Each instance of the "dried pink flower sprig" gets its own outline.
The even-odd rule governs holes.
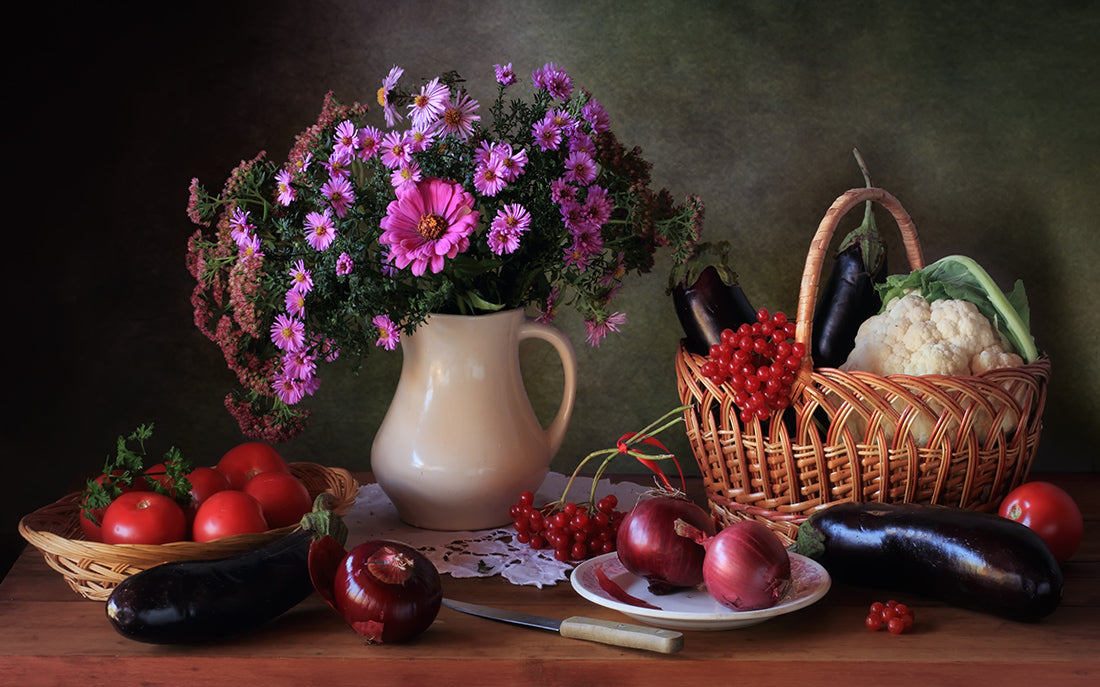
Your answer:
[[[612,133],[607,112],[560,67],[551,62],[532,72],[529,99],[515,98],[511,92],[520,81],[511,65],[495,65],[498,93],[487,113],[465,90],[459,74],[448,72],[410,89],[401,86],[402,68],[393,67],[377,93],[384,122],[370,122],[365,104],[342,105],[329,93],[316,123],[298,135],[284,165],[276,166],[262,153],[235,168],[218,196],[192,181],[187,215],[200,227],[189,240],[187,264],[197,283],[192,296],[197,327],[218,344],[241,386],[225,402],[247,436],[270,441],[285,441],[305,428],[309,413],[299,403],[319,388],[318,364],[342,354],[360,360],[375,346],[391,350],[432,313],[474,314],[529,306],[541,321],[551,321],[560,306],[574,307],[585,321],[588,342],[594,346],[623,325],[626,316],[611,307],[626,274],[650,270],[657,248],[668,247],[676,261],[688,256],[698,240],[704,207],[696,195],[675,203],[667,190],[650,190],[649,165],[638,148],[626,149]]]

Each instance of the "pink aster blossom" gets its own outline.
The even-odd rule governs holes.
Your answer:
[[[536,87],[547,91],[555,98],[563,100],[570,98],[573,92],[573,84],[571,78],[567,72],[553,61],[532,72],[532,81]]]
[[[518,248],[522,236],[530,227],[531,217],[528,211],[521,204],[506,204],[498,212],[491,224],[487,239],[490,248],[496,255],[510,254]]]
[[[384,165],[390,169],[396,169],[409,162],[411,155],[403,132],[392,131],[384,136],[381,149],[381,159]]]
[[[512,63],[503,66],[499,64],[494,65],[495,76],[498,83],[504,86],[508,86],[517,83],[518,79],[513,69]]]
[[[566,180],[574,182],[580,185],[585,186],[595,181],[598,174],[598,170],[595,162],[588,153],[582,151],[578,151],[569,154],[564,162],[566,173],[563,175]]]
[[[473,182],[476,190],[484,196],[491,197],[495,196],[505,187],[506,183],[499,164],[496,160],[490,159],[490,161],[478,165],[475,171]]]
[[[296,198],[296,193],[291,184],[293,174],[287,169],[281,169],[276,173],[277,192],[276,202],[284,206],[289,206]]]
[[[253,256],[261,258],[265,255],[262,250],[262,243],[258,236],[252,235],[239,244],[239,256],[246,257]]]
[[[461,93],[457,102],[450,101],[436,123],[435,130],[445,135],[452,134],[463,140],[467,139],[473,132],[473,126],[475,122],[480,121],[480,115],[475,114],[480,105],[465,92]]]
[[[422,180],[421,168],[418,162],[414,159],[410,159],[408,163],[403,165],[391,173],[391,182],[397,194],[400,195],[414,188],[416,183]]]
[[[447,258],[452,258],[469,248],[469,236],[476,229],[479,214],[474,208],[475,198],[458,183],[436,178],[430,178],[420,182],[411,190],[389,203],[386,215],[381,221],[382,234],[378,240],[390,249],[389,258],[400,270],[410,265],[413,275],[422,276],[429,268],[434,274],[441,271]]]
[[[524,173],[528,161],[526,149],[522,148],[515,152],[508,143],[501,142],[493,146],[491,157],[500,165],[500,172],[506,181],[512,182]]]
[[[301,349],[305,340],[305,329],[302,321],[281,313],[276,318],[271,327],[271,341],[280,349],[286,351],[296,351]]]
[[[234,209],[228,222],[230,229],[230,235],[236,243],[239,246],[250,238],[255,227],[249,221],[249,211],[245,211],[238,207]]]
[[[554,286],[548,296],[544,306],[535,307],[538,313],[534,320],[543,324],[551,324],[556,317],[557,309],[557,302],[560,296],[561,289],[560,286]]]
[[[305,380],[314,377],[316,370],[316,358],[308,353],[305,349],[285,353],[281,359],[283,373],[288,376],[300,380]]]
[[[561,129],[554,125],[553,121],[545,118],[532,125],[532,135],[540,149],[544,151],[555,150],[559,147],[562,141],[562,133]]]
[[[372,324],[379,330],[379,336],[376,342],[376,346],[385,348],[387,350],[394,350],[397,346],[400,340],[400,331],[387,315],[383,314],[372,318]]]
[[[591,346],[598,347],[602,339],[606,337],[608,333],[619,331],[619,327],[625,323],[626,317],[624,313],[617,312],[606,316],[598,316],[596,319],[584,322],[587,331],[586,340]]]
[[[390,98],[391,93],[404,72],[403,68],[401,68],[395,65],[383,80],[381,88],[377,91],[377,100],[380,106],[382,106],[387,126],[392,127],[403,118]]]
[[[350,121],[346,120],[337,125],[333,138],[334,144],[333,154],[341,156],[350,157],[355,155],[360,145],[360,137],[354,124]]]
[[[594,158],[596,154],[595,144],[592,138],[578,128],[573,130],[569,136],[568,143],[568,149],[570,153],[579,152],[584,152]]]
[[[327,160],[323,164],[329,174],[330,179],[346,179],[350,174],[350,168],[352,157],[348,154],[334,151]]]
[[[327,207],[323,213],[311,212],[307,215],[305,232],[307,241],[315,250],[322,251],[326,250],[336,238],[336,230],[333,219]]]
[[[289,272],[291,279],[291,288],[304,294],[310,292],[313,287],[313,282],[310,270],[305,267],[304,260],[299,259],[291,268]]]
[[[610,119],[606,111],[600,103],[594,98],[590,97],[588,101],[582,106],[581,115],[589,124],[595,133],[603,133],[610,130]]]
[[[336,264],[335,271],[338,276],[346,276],[352,272],[354,265],[354,261],[348,253],[344,252],[339,255]]]
[[[563,109],[556,109],[547,112],[543,118],[551,123],[565,135],[571,136],[576,132],[577,126],[577,122],[569,112]]]
[[[371,126],[367,126],[359,130],[359,138],[357,154],[359,158],[364,161],[368,160],[377,155],[381,148],[383,139],[383,135],[381,131],[375,127]]]
[[[423,127],[429,125],[442,115],[449,101],[449,91],[446,85],[440,82],[440,78],[436,77],[423,86],[408,106],[410,120],[415,127]]]
[[[297,317],[302,315],[305,310],[305,294],[293,287],[286,292],[284,301],[287,312],[291,315]]]
[[[277,374],[273,377],[271,386],[274,393],[280,400],[289,405],[294,405],[301,401],[306,395],[305,383],[303,381],[283,372]]]
[[[614,209],[614,202],[610,197],[606,189],[597,185],[592,185],[588,187],[585,203],[585,210],[591,222],[596,226],[601,227],[608,222]]]
[[[563,178],[560,177],[550,182],[550,199],[556,203],[562,203],[563,199],[572,197],[575,192],[572,186]]]
[[[414,127],[406,132],[405,139],[408,149],[411,153],[420,152],[428,149],[436,139],[436,133],[429,127]]]
[[[354,188],[347,178],[330,178],[321,188],[321,194],[328,198],[331,206],[338,218],[342,218],[347,215],[348,210],[355,201]],[[329,243],[325,243],[326,248]]]

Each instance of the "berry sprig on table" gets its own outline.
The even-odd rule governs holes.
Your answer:
[[[511,515],[516,532],[515,539],[518,543],[527,544],[534,549],[553,549],[555,559],[564,562],[585,560],[590,557],[615,551],[617,530],[626,512],[616,510],[618,497],[611,493],[594,503],[556,502],[539,507],[534,506],[534,495],[530,490],[520,494],[518,502],[511,507]]]

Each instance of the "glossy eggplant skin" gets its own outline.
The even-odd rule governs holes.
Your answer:
[[[1018,621],[1035,622],[1052,613],[1062,600],[1063,576],[1058,563],[1039,535],[1024,525],[997,515],[934,505],[840,503],[813,514],[802,524],[793,550],[817,559],[837,581],[913,593],[953,605]]]
[[[710,346],[721,342],[721,332],[725,329],[737,329],[742,323],[752,323],[756,321],[756,312],[738,283],[726,284],[713,264],[702,270],[692,285],[678,285],[671,289],[675,310],[685,334],[685,347],[692,353],[704,356],[709,354]]]
[[[272,543],[244,554],[216,560],[172,562],[153,567],[126,578],[113,590],[106,604],[106,614],[112,626],[123,636],[136,641],[158,644],[202,643],[216,640],[253,629],[275,618],[307,598],[314,590],[308,571],[308,556],[312,535],[309,530],[299,529]]]
[[[865,264],[861,243],[854,243],[835,256],[832,272],[821,293],[814,318],[811,354],[816,367],[838,368],[845,363],[855,344],[856,335],[861,324],[870,317],[878,313],[882,304],[874,285],[885,280],[887,263],[883,259],[873,274]]]

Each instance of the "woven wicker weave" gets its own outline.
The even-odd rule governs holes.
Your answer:
[[[993,510],[1006,493],[1026,479],[1037,448],[1051,367],[1047,357],[1022,367],[993,370],[977,376],[885,376],[814,367],[808,353],[791,391],[792,408],[767,422],[741,423],[727,385],[717,386],[699,372],[707,358],[690,353],[681,344],[676,360],[678,388],[685,410],[686,432],[702,474],[711,510],[723,525],[745,517],[760,520],[789,542],[804,518],[835,502],[864,501],[936,503],[977,510]],[[901,231],[910,268],[925,266],[912,219],[894,197],[880,188],[861,188],[848,191],[834,202],[821,222],[808,251],[798,302],[795,338],[809,349],[821,268],[837,224],[848,211],[871,199],[888,209]]]
[[[87,599],[105,601],[115,586],[128,576],[159,564],[171,561],[213,559],[239,554],[271,542],[292,531],[295,525],[262,533],[232,536],[205,543],[185,541],[159,545],[112,545],[85,540],[78,522],[80,493],[73,493],[22,518],[18,528],[21,535],[41,552],[49,566],[62,574],[71,588]],[[359,485],[349,471],[305,462],[290,463],[291,471],[304,483],[313,498],[325,491],[336,497],[333,509],[339,515],[346,514],[356,500]]]

